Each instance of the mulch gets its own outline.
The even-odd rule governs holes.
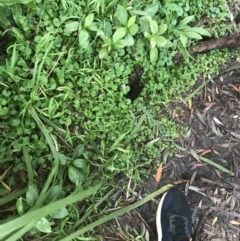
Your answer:
[[[179,182],[178,188],[185,192],[192,212],[193,231],[194,233],[193,241],[211,240],[212,241],[233,241],[240,240],[240,123],[240,63],[233,61],[217,76],[209,76],[210,82],[203,87],[202,92],[193,98],[192,103],[178,103],[170,104],[171,113],[171,117],[180,122],[188,126],[189,130],[185,136],[180,136],[176,143],[188,151],[177,151],[173,157],[167,157],[160,182],[156,182],[154,177],[156,170],[153,171],[153,175],[146,181],[137,194],[127,198],[124,194],[121,197],[122,202],[125,202],[125,206],[138,200],[139,196],[143,197],[155,191],[166,184]],[[139,240],[135,238],[141,234],[145,238],[140,240],[146,240],[157,241],[157,237],[155,219],[157,207],[160,197],[141,206],[135,210],[113,220],[103,227],[101,231],[102,240]],[[228,174],[217,168],[199,159],[200,155],[229,170],[233,175]],[[198,81],[195,87],[196,88],[208,80],[202,77]],[[182,106],[181,111],[177,113],[176,106]]]

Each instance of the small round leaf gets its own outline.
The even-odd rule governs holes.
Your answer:
[[[73,158],[77,158],[81,156],[84,150],[84,145],[82,144],[78,145],[74,150],[73,154]]]
[[[133,24],[128,30],[131,35],[135,35],[138,31],[138,25],[137,24]]]
[[[64,207],[61,208],[56,210],[52,213],[50,215],[52,218],[57,219],[61,219],[69,215],[68,210]]]
[[[100,59],[104,59],[108,54],[108,52],[107,47],[106,49],[105,47],[101,49],[99,53],[99,57]]]
[[[28,189],[27,194],[26,192],[26,197],[27,203],[31,206],[33,206],[37,200],[38,196],[38,192],[33,186],[29,186]]]
[[[77,168],[73,166],[69,166],[68,171],[68,175],[70,180],[74,183],[79,182],[79,181],[82,182],[86,181],[87,177],[85,172],[80,169]]]
[[[44,233],[51,233],[51,227],[49,222],[46,218],[42,218],[37,222],[36,227],[39,231],[40,231]]]
[[[166,32],[167,28],[167,24],[161,24],[159,27],[158,31],[158,35],[161,35]]]
[[[67,31],[72,32],[77,31],[79,26],[79,22],[75,21],[67,23],[66,23],[65,27]]]
[[[19,197],[16,203],[16,207],[19,214],[22,215],[24,212],[24,208],[22,198],[21,196],[20,199]]]
[[[78,168],[85,169],[87,168],[87,164],[86,160],[82,159],[75,159],[72,163],[72,165]]]
[[[156,36],[155,39],[157,46],[162,47],[164,47],[166,45],[167,41],[164,37],[160,36]]]

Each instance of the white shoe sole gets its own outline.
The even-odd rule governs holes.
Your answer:
[[[162,241],[162,233],[161,218],[161,211],[164,200],[168,192],[168,190],[162,197],[159,203],[157,211],[156,220],[157,229],[158,237],[158,241]]]

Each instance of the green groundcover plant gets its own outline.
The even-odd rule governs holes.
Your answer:
[[[229,16],[224,1],[208,3],[202,1],[195,3],[187,0],[175,1],[128,1],[90,0],[86,1],[70,0],[47,1],[41,0],[32,1],[28,0],[0,0],[0,49],[7,54],[0,57],[0,157],[2,175],[0,181],[4,184],[0,191],[1,196],[0,205],[5,209],[14,206],[0,222],[0,240],[10,240],[32,239],[45,236],[45,240],[70,240],[65,237],[79,229],[78,237],[88,236],[94,226],[87,226],[94,222],[100,224],[109,218],[104,219],[105,211],[112,203],[106,201],[113,192],[117,175],[123,175],[139,184],[149,173],[149,164],[161,162],[161,152],[175,147],[172,141],[164,142],[163,137],[172,140],[186,129],[169,119],[167,104],[172,98],[180,98],[190,91],[199,75],[216,73],[221,65],[230,54],[225,51],[216,51],[191,59],[188,54],[187,49],[191,44],[205,36],[221,36],[232,29],[228,26],[222,25],[220,30],[218,24]],[[129,90],[128,81],[136,66],[141,66],[144,70],[142,81],[144,88],[140,96],[134,101],[125,98]],[[185,58],[181,65],[174,65],[173,58],[180,50]],[[23,171],[27,174],[19,188],[16,176]],[[202,16],[207,16],[209,24],[199,25]],[[117,213],[122,215],[127,210]]]

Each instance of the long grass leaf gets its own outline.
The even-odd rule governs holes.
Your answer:
[[[15,3],[19,4],[26,4],[32,1],[33,0],[0,0],[0,4],[7,5],[17,4]]]
[[[2,225],[0,225],[0,239],[10,234],[14,231],[32,222],[29,220],[34,220],[39,219],[48,215],[54,211],[60,208],[78,201],[81,201],[90,196],[94,194],[100,188],[101,184],[96,185],[98,186],[93,187],[81,192],[79,192],[76,194],[71,195],[61,200],[59,200],[53,203],[51,203],[43,207],[25,214],[25,215],[8,222]],[[21,236],[17,237],[20,238]]]
[[[5,241],[18,241],[20,237],[21,237],[33,227],[38,221],[38,219],[35,219],[35,221],[33,221],[28,224],[21,229],[16,232],[13,235],[9,235],[9,237],[6,237]]]
[[[234,176],[234,173],[231,171],[212,161],[211,160],[201,156],[198,157],[198,158],[203,161],[213,166],[226,173],[232,176]],[[180,146],[176,144],[175,145],[179,150],[183,151],[187,151],[188,154],[191,154],[189,150],[188,152],[187,149]]]
[[[35,204],[32,208],[31,210],[34,210],[41,207],[45,200],[47,196],[47,192],[50,185],[56,173],[57,169],[56,167],[53,167],[49,175],[39,196],[36,203]]]
[[[13,192],[6,196],[0,199],[0,206],[5,204],[17,198],[23,194],[26,193],[27,189],[28,188],[25,188],[18,191],[14,192]]]
[[[26,164],[28,175],[28,183],[29,187],[31,185],[33,185],[34,175],[32,167],[30,158],[28,153],[27,148],[25,145],[22,149],[23,149],[23,153],[25,162]]]
[[[94,229],[96,227],[110,220],[126,213],[140,206],[149,201],[155,197],[165,192],[174,186],[170,184],[165,186],[151,194],[137,202],[133,204],[123,208],[108,215],[88,225],[81,229],[70,235],[65,238],[64,238],[59,241],[68,241],[72,240],[89,231]]]
[[[39,115],[40,118],[47,123],[52,127],[58,132],[59,132],[59,134],[63,135],[65,138],[67,135],[67,131],[64,130],[59,127],[51,121],[44,117],[45,116]]]
[[[80,220],[75,223],[67,232],[69,234],[71,234],[73,230],[77,229],[91,214],[92,212],[96,210],[98,206],[99,206],[113,193],[114,189],[111,190],[101,199],[95,204],[94,205],[91,209],[86,212],[85,213]]]
[[[50,147],[54,158],[55,159],[55,163],[54,163],[57,168],[59,163],[58,160],[58,154],[53,141],[47,130],[45,126],[42,122],[41,120],[38,116],[34,108],[33,107],[29,107],[29,111],[32,116],[41,130],[46,139],[46,140]]]
[[[205,86],[211,81],[210,77],[208,80],[204,82],[195,90],[185,99],[186,102],[191,99],[200,92],[203,88]]]
[[[135,133],[136,134],[138,132],[143,122],[146,118],[147,115],[145,114],[143,114],[139,120],[137,124],[129,135],[125,142],[125,145],[129,144],[129,143],[133,137]]]

